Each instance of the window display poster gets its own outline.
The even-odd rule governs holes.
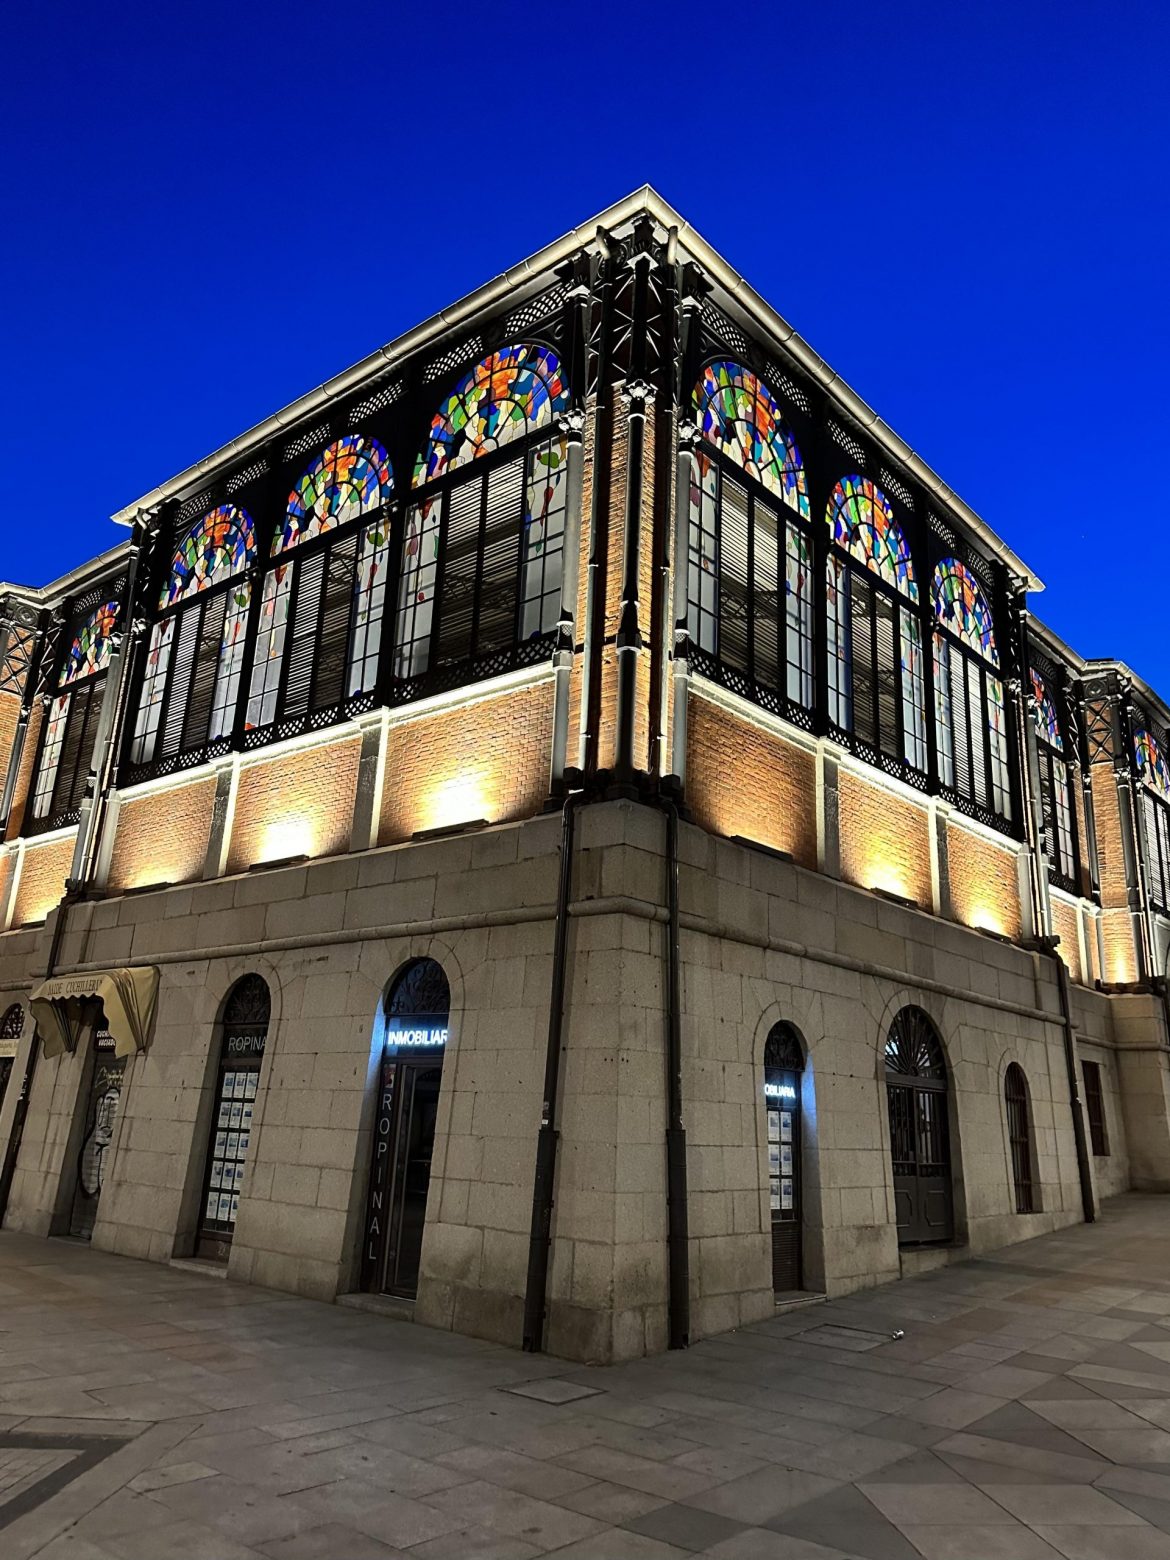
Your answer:
[[[791,1211],[794,1206],[794,1182],[790,1179],[782,1179],[780,1183],[780,1211]]]
[[[780,1170],[783,1175],[789,1176],[793,1175],[793,1149],[791,1143],[780,1146]]]
[[[779,1132],[780,1142],[791,1143],[793,1139],[793,1113],[789,1111],[780,1112]]]

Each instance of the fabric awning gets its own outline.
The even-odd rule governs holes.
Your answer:
[[[30,995],[30,1006],[42,1038],[44,1055],[49,1058],[74,1049],[80,1028],[84,999],[101,998],[107,1027],[114,1040],[116,1054],[124,1057],[147,1047],[157,1004],[159,970],[152,965],[49,978],[38,986]]]

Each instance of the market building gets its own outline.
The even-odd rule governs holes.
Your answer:
[[[160,1261],[201,1260],[234,1277],[318,1297],[383,1296],[422,1322],[591,1361],[638,1356],[760,1318],[799,1291],[843,1293],[1082,1220],[1117,1190],[1170,1190],[1170,790],[1167,705],[1121,663],[1083,659],[1032,615],[1040,579],[666,203],[646,188],[119,512],[124,540],[58,582],[0,594],[0,1087],[0,1201],[6,1226]]]

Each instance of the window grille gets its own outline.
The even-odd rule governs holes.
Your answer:
[[[1032,1164],[1033,1160],[1027,1087],[1022,1069],[1014,1062],[1007,1067],[1005,1078],[1005,1097],[1016,1212],[1020,1214],[1029,1214],[1035,1211],[1035,1201]]]

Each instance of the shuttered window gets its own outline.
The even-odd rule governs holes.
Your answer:
[[[553,632],[559,619],[566,505],[567,444],[559,436],[536,443],[521,455],[492,467],[486,474],[473,471],[442,493],[412,505],[408,513],[395,628],[394,676],[407,680],[434,668],[454,666],[510,651],[517,643]]]
[[[107,677],[103,673],[55,697],[50,706],[44,732],[33,799],[32,817],[36,821],[51,827],[58,818],[63,822],[81,806],[89,776]]]
[[[1147,787],[1142,786],[1140,792],[1140,806],[1149,892],[1154,904],[1163,911],[1170,911],[1170,808]]]
[[[135,764],[145,764],[196,751],[231,734],[234,721],[244,654],[250,587],[246,580],[236,580],[226,589],[196,595],[154,625],[150,635],[130,744],[130,761]]]
[[[720,667],[739,675],[761,690],[810,709],[813,702],[813,633],[811,573],[811,544],[804,529],[777,504],[703,454],[694,457],[688,536],[688,635],[693,646],[716,659]]]
[[[940,780],[945,787],[1008,820],[1012,815],[1010,768],[1006,710],[1002,682],[991,669],[982,665],[973,655],[936,630],[934,637],[935,725]]]
[[[925,722],[921,630],[914,612],[885,589],[872,574],[833,555],[828,562],[827,607],[829,715],[834,724],[874,750],[923,770],[926,764]]]
[[[1044,843],[1050,869],[1064,879],[1071,890],[1076,887],[1076,871],[1073,847],[1071,784],[1070,772],[1062,754],[1054,749],[1042,738],[1038,738],[1038,753],[1040,776],[1040,794]]]

